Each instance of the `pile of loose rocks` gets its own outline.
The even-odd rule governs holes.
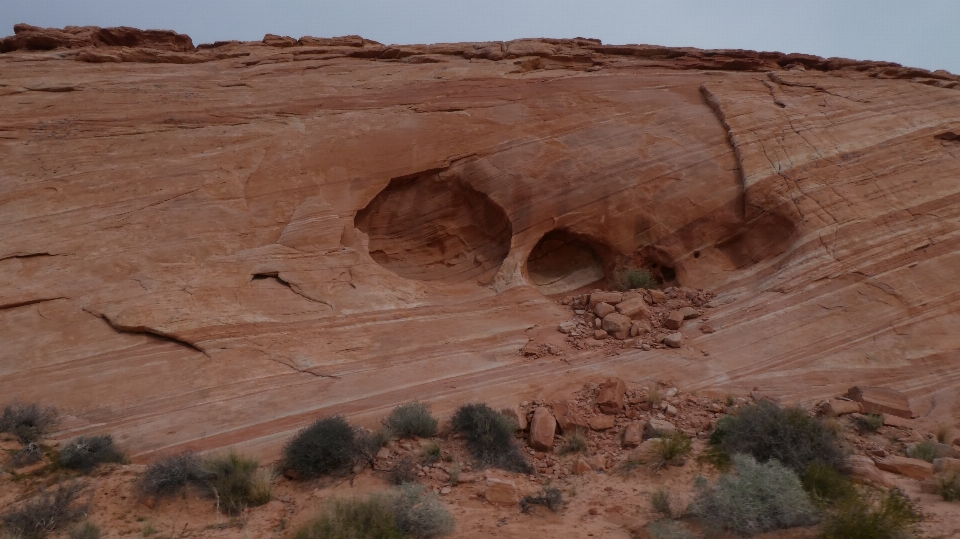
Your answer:
[[[620,292],[596,290],[587,294],[565,297],[561,303],[570,306],[574,314],[573,318],[559,324],[558,331],[568,335],[568,341],[576,347],[582,347],[584,340],[602,341],[611,338],[648,350],[652,348],[680,348],[683,344],[683,336],[680,330],[686,320],[699,319],[699,329],[705,333],[713,333],[713,327],[706,324],[705,309],[711,307],[710,301],[714,295],[704,290],[681,287],[670,287],[663,290],[652,289],[648,290],[642,289]]]

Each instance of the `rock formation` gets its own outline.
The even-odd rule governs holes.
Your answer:
[[[479,396],[496,405],[514,405],[513,395],[556,391],[585,375],[678,380],[690,389],[741,394],[755,388],[789,402],[822,400],[856,386],[893,388],[905,394],[918,421],[955,414],[957,335],[960,184],[960,78],[945,72],[809,55],[604,44],[588,39],[385,46],[356,36],[216,43],[194,47],[189,37],[171,32],[69,27],[59,31],[19,25],[0,44],[0,276],[0,395],[57,404],[73,418],[60,425],[62,436],[109,431],[140,461],[160,453],[236,445],[271,455],[290,432],[325,414],[344,413],[361,422],[413,397],[431,401],[440,414]],[[572,348],[556,327],[571,316],[560,297],[604,284],[615,268],[641,264],[670,286],[713,291],[705,317],[677,320],[676,349],[641,350],[612,337],[595,349]],[[530,342],[554,351],[532,360],[519,353]],[[651,293],[652,305],[671,301]]]

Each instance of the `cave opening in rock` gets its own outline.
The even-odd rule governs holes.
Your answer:
[[[394,180],[356,215],[355,226],[368,235],[370,256],[380,265],[404,278],[449,283],[457,283],[470,281],[487,282],[495,275],[510,249],[512,226],[505,212],[487,196],[461,181],[443,178],[435,171]]]
[[[545,295],[562,294],[593,284],[604,281],[606,277],[604,258],[607,249],[589,238],[562,230],[555,230],[544,235],[528,256],[526,269],[529,280]]]

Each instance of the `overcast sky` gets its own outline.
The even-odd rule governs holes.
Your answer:
[[[191,35],[195,44],[229,39],[260,40],[266,32],[296,37],[356,34],[388,44],[502,40],[524,37],[595,37],[606,43],[637,43],[708,48],[735,48],[797,52],[862,59],[894,61],[909,66],[960,72],[960,0],[495,0],[23,0],[0,0],[0,35],[12,34],[12,25],[19,22],[48,27],[71,25],[125,26],[171,29]]]

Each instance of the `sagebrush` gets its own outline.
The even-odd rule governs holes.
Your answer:
[[[438,429],[438,420],[431,414],[428,404],[415,401],[395,407],[383,423],[397,436],[401,438],[418,437],[431,437],[436,436]]]
[[[65,468],[89,472],[99,465],[105,463],[121,463],[125,461],[125,455],[115,445],[111,435],[97,435],[93,436],[80,436],[66,445],[60,453],[58,464]]]
[[[86,506],[77,500],[85,485],[78,482],[59,485],[54,492],[43,491],[39,494],[9,509],[0,516],[5,530],[22,539],[42,539],[48,534],[58,530],[80,519],[87,511]]]
[[[484,465],[497,467],[507,470],[531,474],[533,468],[520,451],[514,435],[515,430],[514,425],[507,417],[482,403],[473,403],[459,407],[452,419],[452,425],[454,430],[463,434],[474,457]]]
[[[716,533],[727,531],[744,536],[748,536],[769,531],[813,524],[818,520],[817,514],[802,487],[800,480],[794,472],[774,459],[760,464],[752,456],[740,454],[733,457],[736,474],[724,474],[715,484],[701,486],[691,507],[691,512],[701,519],[707,529]]]
[[[740,453],[750,455],[760,462],[775,460],[792,469],[801,475],[812,462],[821,462],[839,469],[846,459],[835,431],[819,419],[812,417],[800,408],[783,408],[768,401],[742,407],[736,415],[728,415],[719,420],[710,441],[731,456]]]
[[[306,479],[345,470],[354,462],[360,451],[356,432],[343,416],[321,418],[295,435],[283,448],[281,464],[282,469],[290,471],[297,477]]]
[[[167,457],[148,466],[139,483],[140,492],[147,496],[155,496],[159,498],[171,496],[179,492],[190,483],[203,483],[208,478],[208,473],[204,470],[202,461],[196,453],[189,452],[179,454]]]
[[[37,403],[23,403],[15,402],[4,407],[3,411],[0,415],[0,432],[10,433],[18,438],[20,442],[27,444],[38,440],[43,437],[58,420],[58,412],[56,408],[51,406],[42,406]]]

